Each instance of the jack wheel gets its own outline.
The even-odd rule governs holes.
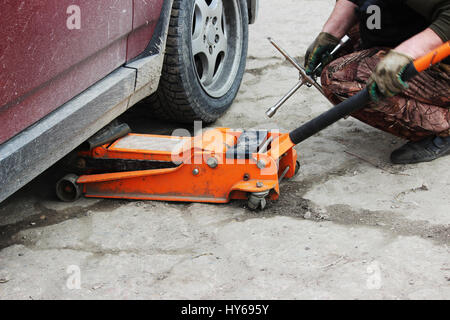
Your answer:
[[[60,179],[56,184],[56,194],[58,198],[62,201],[67,202],[73,202],[77,200],[81,197],[82,193],[81,186],[77,184],[78,176],[74,174],[69,174]]]
[[[268,191],[264,192],[254,193],[250,194],[248,201],[248,205],[247,203],[249,209],[254,211],[259,209],[264,210],[267,204],[266,196],[268,196],[269,192],[270,191]]]
[[[299,173],[300,167],[300,163],[297,159],[296,163],[295,172],[293,177],[296,177]]]

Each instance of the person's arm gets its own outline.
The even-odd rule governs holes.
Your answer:
[[[402,79],[402,73],[410,62],[421,57],[449,40],[450,36],[450,1],[446,0],[406,0],[405,3],[412,9],[426,18],[431,22],[430,26],[425,30],[405,41],[391,51],[380,61],[368,82],[368,86],[373,100],[378,100],[378,92],[385,96],[392,96],[399,93],[409,86]]]
[[[427,29],[420,33],[407,40],[398,46],[393,50],[404,54],[410,57],[415,60],[426,54],[444,43],[440,36],[437,35],[431,28],[427,28]]]
[[[348,0],[338,0],[332,13],[328,20],[323,27],[322,32],[326,32],[334,36],[340,40],[347,32],[357,21],[358,18],[355,10],[358,6],[352,2]]]
[[[446,0],[429,0],[425,1],[421,0],[406,0],[405,3],[412,9],[426,18],[427,20],[432,21],[430,25],[427,29],[399,45],[398,47],[393,50],[407,55],[414,59],[416,59],[431,51],[450,39],[450,1]]]
[[[379,101],[378,92],[387,97],[393,96],[408,88],[408,84],[402,80],[402,73],[410,62],[423,56],[435,49],[444,43],[443,39],[430,28],[427,29],[405,41],[387,54],[379,63],[368,81],[368,87],[373,101]]]

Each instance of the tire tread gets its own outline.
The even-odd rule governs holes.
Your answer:
[[[163,66],[159,86],[156,93],[147,98],[149,104],[154,115],[162,119],[185,123],[191,122],[197,120],[201,120],[207,123],[212,123],[222,114],[212,114],[200,109],[195,100],[195,95],[189,95],[184,85],[185,81],[182,70],[186,68],[184,60],[183,62],[182,39],[181,34],[183,30],[182,19],[187,13],[183,4],[183,0],[174,0],[169,25]],[[226,106],[226,110],[232,104],[231,103]]]

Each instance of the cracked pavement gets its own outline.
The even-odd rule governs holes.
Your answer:
[[[280,201],[270,202],[264,212],[251,212],[246,209],[245,202],[235,201],[227,205],[181,204],[147,201],[82,199],[74,204],[58,203],[53,192],[53,183],[60,177],[58,165],[52,168],[0,205],[0,299],[306,299],[450,299],[450,263],[449,254],[450,234],[449,157],[418,165],[394,166],[389,163],[389,153],[401,145],[403,141],[349,118],[334,125],[297,147],[302,167],[298,176],[282,184]],[[236,101],[230,110],[215,126],[237,128],[276,128],[288,132],[331,106],[314,88],[302,88],[273,119],[266,119],[265,111],[293,86],[298,74],[270,45],[266,38],[271,36],[290,52],[300,58],[321,27],[332,8],[333,0],[285,0],[282,5],[276,0],[261,0],[260,16],[256,24],[251,26],[247,73]],[[155,121],[138,107],[123,117],[135,131],[170,134],[175,125]],[[79,290],[70,286],[75,270],[79,271],[81,281]]]

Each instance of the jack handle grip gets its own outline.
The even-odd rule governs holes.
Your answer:
[[[341,119],[365,107],[370,101],[370,95],[368,89],[366,88],[357,94],[347,99],[326,112],[306,123],[289,134],[291,140],[295,145],[305,140],[326,128]],[[413,78],[421,72],[442,61],[450,55],[450,40],[438,48],[426,55],[409,64],[403,73],[402,77],[405,82]]]

